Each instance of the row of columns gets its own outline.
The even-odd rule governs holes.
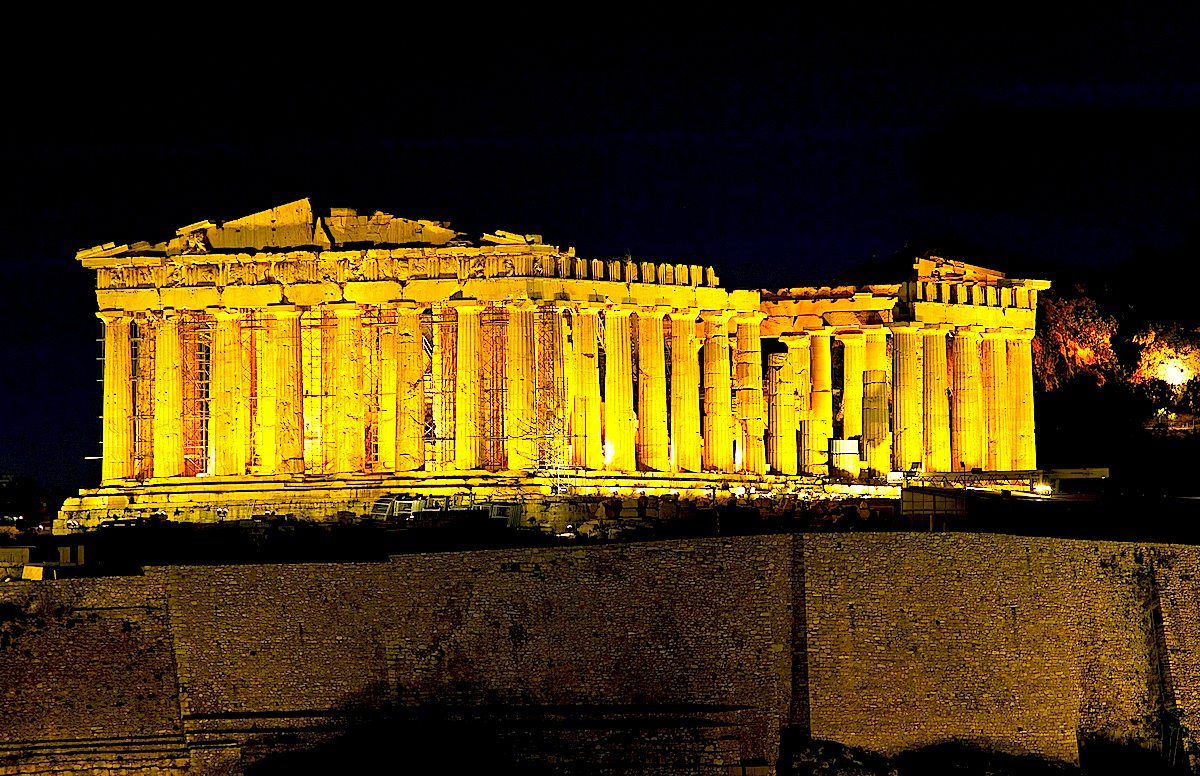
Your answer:
[[[974,326],[895,324],[893,328],[893,402],[897,466],[906,469],[919,461],[926,471],[969,471],[976,468],[991,471],[1036,469],[1034,433],[1031,332],[1024,330],[990,329]]]
[[[652,310],[638,316],[637,414],[634,405],[631,308],[607,308],[601,327],[598,306],[574,310],[570,334],[553,340],[554,353],[539,352],[533,303],[526,301],[507,308],[505,366],[505,441],[509,469],[533,469],[541,460],[537,440],[544,417],[535,400],[539,361],[561,361],[565,371],[563,409],[570,431],[569,464],[589,469],[734,472],[827,474],[834,426],[830,341],[836,337],[843,345],[842,437],[860,439],[868,470],[877,475],[918,462],[927,471],[1030,469],[1034,467],[1032,373],[1029,333],[938,325],[892,324],[891,432],[885,329],[840,332],[828,328],[781,336],[788,352],[770,355],[764,404],[759,313],[701,312],[703,339],[696,339],[697,310]],[[240,310],[215,310],[210,352],[209,473],[217,475],[245,474],[253,436],[260,474],[302,473],[305,467],[300,310],[282,306],[263,310],[255,428],[251,428]],[[418,309],[399,308],[395,327],[383,334],[378,435],[380,465],[384,470],[409,471],[425,467],[425,360]],[[355,305],[332,305],[335,321],[327,369],[329,401],[321,419],[321,435],[331,441],[334,472],[359,472],[364,466],[365,405],[361,391],[362,363],[354,347],[362,333],[361,313]],[[454,427],[453,466],[471,470],[483,465],[482,305],[456,304],[456,325],[434,335],[451,337],[455,355],[443,368],[455,387],[434,418]],[[184,473],[181,317],[167,310],[154,326],[153,476],[166,478]],[[130,316],[105,312],[104,480],[124,479],[135,475]],[[671,323],[671,379],[668,391],[663,313]],[[600,396],[598,339],[607,342],[603,403]],[[703,353],[704,401],[700,414],[698,350]]]
[[[842,333],[829,328],[781,336],[788,353],[774,354],[769,358],[768,397],[771,412],[767,443],[770,468],[784,474],[800,473],[827,475],[833,462],[828,455],[834,427],[831,344],[835,338],[843,345],[842,439],[859,439],[867,469],[872,476],[917,465],[926,471],[1023,470],[1036,468],[1034,437],[1031,331],[898,323],[889,327],[892,339],[891,429],[889,433],[889,395],[887,371],[887,331],[883,327]],[[799,429],[799,451],[793,445],[797,425]]]

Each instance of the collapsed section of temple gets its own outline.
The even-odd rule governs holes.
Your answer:
[[[233,221],[192,223],[165,242],[99,246],[77,254],[84,267],[97,270],[97,298],[105,328],[103,486],[67,503],[60,517],[87,523],[134,509],[185,519],[284,512],[315,518],[357,508],[386,492],[586,495],[653,491],[714,494],[740,487],[767,491],[829,481],[883,483],[890,471],[1006,471],[1035,469],[1030,348],[1040,281],[1006,279],[1002,273],[932,257],[914,259],[911,276],[887,285],[726,291],[709,267],[581,258],[530,236],[497,231],[474,245],[442,223],[336,209],[321,218],[302,200]]]

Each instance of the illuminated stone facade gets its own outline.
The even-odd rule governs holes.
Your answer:
[[[317,218],[305,199],[234,221],[188,225],[167,242],[98,246],[77,255],[98,277],[97,296],[105,331],[102,487],[67,502],[60,518],[91,521],[142,510],[190,520],[285,512],[315,518],[358,511],[383,492],[508,496],[656,492],[694,495],[801,487],[830,479],[881,484],[890,471],[1007,471],[1035,469],[1030,343],[1041,281],[1008,280],[998,272],[935,258],[915,259],[909,279],[894,284],[754,291],[722,289],[711,267],[585,258],[543,243],[538,235],[488,234],[474,247],[446,224],[338,209]]]

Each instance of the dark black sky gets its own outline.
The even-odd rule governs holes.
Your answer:
[[[204,218],[230,219],[308,195],[321,208],[340,206],[450,222],[472,236],[496,229],[535,234],[587,256],[712,264],[728,288],[826,284],[851,268],[917,244],[955,246],[1012,263],[1021,273],[1055,278],[1076,269],[1129,270],[1164,277],[1164,300],[1186,299],[1171,273],[1193,270],[1197,243],[1197,28],[1195,7],[1181,5],[1162,20],[1116,17],[1056,23],[1027,16],[972,21],[973,31],[897,18],[833,21],[806,13],[755,20],[755,33],[682,30],[678,18],[645,16],[556,28],[523,15],[464,31],[457,19],[316,15],[282,26],[222,26],[208,17],[172,30],[107,30],[59,42],[44,62],[25,62],[6,95],[12,133],[5,150],[12,199],[6,211],[3,306],[16,329],[3,345],[0,471],[79,488],[97,484],[100,429],[99,347],[92,273],[77,266],[75,250],[100,243],[166,239],[179,226]]]

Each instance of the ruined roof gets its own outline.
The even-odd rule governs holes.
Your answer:
[[[201,221],[177,228],[175,237],[158,243],[142,242],[120,245],[109,243],[78,251],[76,259],[88,259],[130,255],[172,255],[230,251],[237,252],[302,248],[331,249],[354,245],[386,246],[417,245],[441,246],[461,237],[462,233],[451,230],[448,222],[403,219],[378,211],[369,216],[359,216],[356,210],[348,208],[332,208],[329,216],[315,217],[309,198],[305,198],[240,218],[223,222]]]

